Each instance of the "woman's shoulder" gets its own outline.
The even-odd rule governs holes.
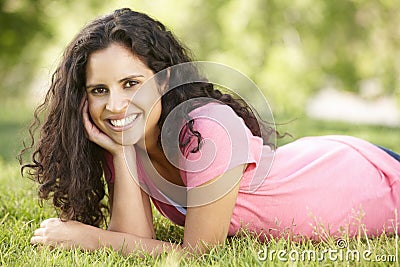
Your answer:
[[[231,107],[226,104],[215,101],[213,101],[197,107],[191,111],[188,114],[191,118],[202,117],[210,116],[211,118],[214,117],[220,117],[221,114],[230,116],[239,117],[233,110]]]
[[[189,113],[189,117],[193,120],[193,130],[199,132],[203,138],[208,138],[216,140],[223,139],[220,141],[227,140],[234,142],[238,141],[243,142],[249,139],[260,139],[262,145],[262,140],[259,136],[254,136],[248,127],[247,127],[245,122],[230,106],[216,102],[210,102],[193,110]]]
[[[201,142],[192,134],[188,133],[189,139],[190,140],[182,151],[183,156],[180,163],[181,169],[185,170],[182,174],[182,178],[184,182],[189,188],[197,186],[218,176],[230,169],[241,164],[257,163],[260,157],[263,145],[261,138],[252,134],[245,124],[242,118],[238,116],[232,108],[224,104],[214,103],[210,103],[193,110],[189,115],[194,119],[193,130],[201,133]]]

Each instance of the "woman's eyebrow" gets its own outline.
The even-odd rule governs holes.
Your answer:
[[[144,76],[140,74],[135,74],[128,76],[118,81],[120,83],[121,83],[127,80],[134,78],[144,78]]]
[[[134,78],[144,78],[144,76],[140,74],[133,74],[119,80],[118,83],[121,83],[127,80]],[[107,85],[104,84],[89,84],[85,86],[86,88],[87,89],[92,87],[96,87],[100,86],[103,87]]]
[[[89,84],[88,86],[87,84],[85,88],[88,89],[94,87],[106,87],[106,85],[104,84]]]

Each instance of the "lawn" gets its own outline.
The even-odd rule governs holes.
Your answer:
[[[0,266],[147,266],[257,266],[261,265],[274,266],[324,266],[328,265],[343,266],[398,266],[395,256],[399,257],[396,244],[397,237],[383,235],[375,239],[352,238],[344,237],[339,242],[331,239],[319,243],[307,242],[298,243],[283,239],[271,240],[265,243],[261,243],[245,235],[230,239],[223,245],[212,250],[207,254],[197,258],[180,258],[175,254],[171,253],[162,255],[156,258],[149,257],[141,258],[136,255],[125,257],[117,252],[107,249],[90,253],[85,253],[78,250],[67,251],[59,250],[39,249],[29,245],[29,240],[33,232],[39,225],[40,221],[46,218],[55,216],[54,212],[47,204],[40,208],[36,196],[35,185],[27,179],[20,176],[18,164],[14,157],[21,146],[21,142],[26,133],[26,125],[30,119],[31,109],[16,105],[12,103],[6,103],[0,113],[0,216]],[[339,134],[348,134],[364,138],[372,142],[400,151],[399,129],[372,126],[352,125],[341,123],[315,121],[304,117],[300,117],[291,122],[285,119],[276,119],[281,125],[277,128],[282,132],[288,132],[295,138],[308,135]],[[155,225],[158,239],[181,242],[183,233],[182,227],[175,226],[155,212]],[[289,136],[279,143],[282,144],[294,140]]]

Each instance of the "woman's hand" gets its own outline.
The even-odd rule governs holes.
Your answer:
[[[89,116],[89,112],[88,101],[86,97],[83,100],[82,114],[83,118],[83,122],[86,133],[89,140],[97,144],[108,151],[109,152],[114,156],[118,154],[122,154],[123,152],[123,146],[117,143],[108,136],[98,129],[96,125],[93,124],[90,120]]]
[[[87,250],[91,250],[95,249],[95,244],[88,237],[88,230],[93,227],[76,221],[68,221],[64,222],[57,218],[51,218],[46,220],[45,220],[40,224],[40,228],[34,231],[34,234],[30,241],[31,244],[35,244],[40,245],[49,246],[53,248],[62,248],[66,249],[79,248]]]
[[[93,251],[104,247],[109,248],[127,255],[132,252],[145,252],[156,255],[166,251],[171,251],[174,249],[180,249],[179,245],[147,238],[142,238],[135,235],[122,232],[110,231],[88,225],[75,221],[62,222],[59,218],[51,218],[42,222],[39,229],[35,230],[34,235],[31,239],[30,243],[34,245],[43,246],[49,246],[52,250],[53,248],[68,249],[76,249],[76,248],[87,251]]]

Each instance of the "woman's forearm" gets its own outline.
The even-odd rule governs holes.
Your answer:
[[[119,232],[127,233],[146,238],[154,238],[155,236],[151,213],[151,209],[148,196],[144,193],[142,191],[134,178],[137,179],[136,158],[135,150],[125,153],[125,155],[114,156],[113,163],[114,163],[115,175],[112,206],[112,216],[110,221],[109,230]],[[128,169],[126,162],[132,162]]]
[[[93,250],[100,249],[104,247],[109,247],[116,251],[120,251],[124,255],[134,252],[141,252],[148,253],[155,256],[161,254],[162,252],[166,252],[174,250],[177,251],[183,251],[181,245],[162,241],[149,238],[144,238],[131,234],[106,230],[98,228],[92,226],[88,226],[92,228],[87,232],[90,232],[91,246],[86,249]]]

